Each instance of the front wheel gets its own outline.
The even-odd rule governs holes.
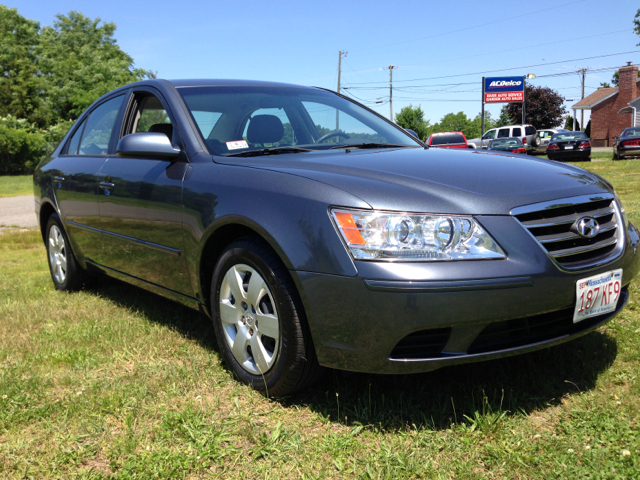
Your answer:
[[[231,243],[223,252],[215,267],[212,280],[211,299],[214,321],[214,328],[221,353],[226,363],[241,381],[268,395],[283,396],[304,388],[317,378],[321,372],[301,305],[288,271],[268,245],[253,237],[247,237]]]

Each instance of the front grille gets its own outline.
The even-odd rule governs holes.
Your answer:
[[[441,353],[448,341],[452,328],[437,328],[439,329],[422,330],[411,334],[405,337],[396,345],[389,358],[396,359],[436,358],[441,356]]]
[[[611,316],[613,312],[583,320],[577,323],[573,323],[574,307],[558,311],[519,319],[491,323],[484,328],[468,349],[468,354],[475,354],[500,351],[546,341],[567,335],[572,335],[596,325]],[[621,293],[621,297],[618,301],[617,313],[625,305],[628,294],[628,289],[624,288]]]
[[[538,210],[516,213],[515,216],[536,239],[554,260],[563,267],[569,269],[580,269],[601,261],[607,260],[616,250],[620,235],[620,231],[613,197],[604,199],[592,199],[581,197],[579,202],[575,202],[570,199],[557,201]],[[599,224],[599,230],[597,235],[592,238],[583,237],[571,229],[575,222],[584,217],[593,217]],[[524,209],[514,209],[518,211]]]

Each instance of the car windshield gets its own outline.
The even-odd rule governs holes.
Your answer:
[[[504,139],[499,139],[491,141],[490,148],[502,148],[511,147],[515,148],[519,147],[523,145],[522,141],[518,138],[502,138]]]
[[[354,148],[423,147],[402,129],[400,129],[368,110],[331,92],[319,89],[298,87],[242,86],[206,86],[202,87],[182,87],[177,89],[191,113],[206,146],[211,154],[230,156],[244,156],[301,153],[316,150]]]
[[[629,128],[625,130],[621,136],[640,136],[640,128]]]
[[[583,140],[588,138],[585,133],[580,131],[574,132],[568,131],[570,132],[555,133],[551,139],[553,141],[564,141]]]
[[[464,137],[460,134],[452,133],[450,134],[445,134],[433,135],[431,145],[436,145],[457,144],[465,144]]]

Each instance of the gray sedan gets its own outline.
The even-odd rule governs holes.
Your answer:
[[[36,208],[54,286],[63,292],[81,288],[88,275],[105,274],[179,302],[212,318],[221,356],[238,379],[269,395],[287,395],[312,383],[326,367],[372,373],[423,373],[445,366],[514,355],[554,345],[585,334],[611,320],[627,304],[629,283],[640,268],[637,252],[640,236],[610,184],[599,176],[576,167],[505,152],[430,149],[382,116],[336,93],[323,89],[262,82],[218,80],[167,81],[150,80],[118,88],[99,99],[81,116],[52,155],[39,165],[34,175]]]

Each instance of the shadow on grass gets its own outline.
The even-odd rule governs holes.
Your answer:
[[[593,389],[599,374],[608,369],[617,356],[617,342],[611,335],[597,331],[573,341],[543,350],[509,358],[450,367],[423,374],[401,375],[371,375],[328,370],[320,381],[306,390],[287,398],[274,400],[285,406],[304,406],[332,421],[352,426],[367,425],[386,430],[398,430],[410,427],[433,429],[447,429],[453,424],[470,423],[480,415],[481,421],[498,421],[502,414],[509,416],[527,414],[551,405],[559,404],[563,396]],[[218,351],[212,323],[207,317],[183,306],[136,287],[105,277],[91,290],[117,304],[143,314],[149,320],[172,329],[208,349]]]

